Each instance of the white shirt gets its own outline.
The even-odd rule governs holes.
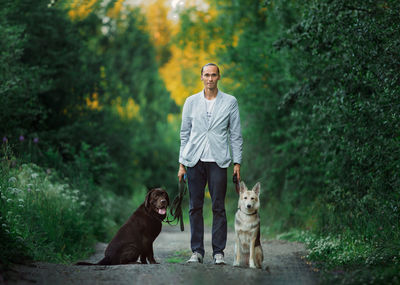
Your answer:
[[[205,142],[205,146],[202,154],[200,158],[201,161],[206,162],[215,162],[215,160],[212,155],[210,148],[210,144],[208,138]],[[210,124],[211,119],[216,99],[217,98],[214,98],[210,100],[204,97],[205,102],[206,106],[206,112],[208,124]]]

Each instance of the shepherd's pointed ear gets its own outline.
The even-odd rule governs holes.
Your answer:
[[[253,188],[252,191],[254,191],[258,196],[260,192],[260,182],[257,182]]]
[[[242,193],[248,190],[247,189],[247,188],[244,182],[242,180],[240,183],[240,193]]]

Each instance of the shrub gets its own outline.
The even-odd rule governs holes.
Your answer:
[[[85,215],[88,202],[85,195],[78,189],[74,189],[68,184],[60,180],[55,171],[50,169],[44,170],[33,164],[24,164],[17,168],[8,169],[3,164],[1,182],[1,204],[0,209],[2,216],[2,229],[16,242],[20,242],[25,245],[27,255],[35,260],[58,261],[68,261],[82,255],[83,252],[87,252],[94,241],[93,228]]]

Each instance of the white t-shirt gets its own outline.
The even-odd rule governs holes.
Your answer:
[[[210,148],[210,145],[207,139],[206,142],[204,150],[201,156],[200,160],[204,162],[215,162],[215,160],[212,155]],[[216,100],[216,98],[209,100],[205,98],[204,99],[206,104],[206,108],[208,124],[210,124],[210,122],[212,115],[214,107],[214,104]]]

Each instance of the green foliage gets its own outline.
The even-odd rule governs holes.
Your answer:
[[[47,1],[32,1],[20,0],[2,6],[2,46],[5,52],[1,55],[2,76],[0,91],[2,95],[0,101],[5,111],[0,116],[0,132],[14,148],[16,156],[52,167],[53,157],[46,154],[60,153],[58,166],[63,168],[63,163],[67,163],[66,172],[72,164],[80,169],[85,168],[97,184],[106,185],[116,193],[128,195],[137,187],[176,186],[170,162],[176,159],[177,147],[168,142],[167,136],[172,135],[166,119],[168,114],[178,111],[158,74],[155,52],[143,27],[146,23],[138,10],[130,10],[120,17],[103,23],[107,9],[98,4],[86,19],[73,21],[68,18],[65,2],[61,1],[49,6]],[[34,144],[37,155],[32,156],[28,149]],[[88,165],[80,165],[79,159],[83,155]],[[161,164],[166,164],[160,171],[152,171]],[[22,144],[18,139],[21,135],[26,139]],[[137,105],[129,109],[130,101]]]
[[[50,4],[47,0],[19,0],[15,1],[0,1],[0,102],[2,109],[0,116],[0,132],[3,150],[0,157],[4,173],[0,178],[2,196],[1,212],[5,227],[1,229],[2,246],[12,250],[2,255],[2,263],[18,260],[24,246],[28,255],[35,260],[70,261],[85,254],[95,240],[107,240],[116,228],[121,225],[132,212],[139,202],[144,200],[144,194],[148,188],[162,186],[167,188],[172,198],[176,183],[176,162],[177,153],[176,134],[167,121],[167,115],[178,111],[158,74],[155,51],[144,28],[146,22],[138,9],[126,10],[124,15],[112,18],[107,17],[107,9],[113,6],[96,4],[86,18],[72,20],[68,15],[70,1],[56,1]],[[16,179],[16,185],[9,185],[10,176]],[[33,182],[29,177],[35,173],[39,176]],[[50,175],[42,169],[50,169]]]
[[[71,260],[88,251],[90,246],[94,239],[92,225],[86,218],[84,213],[88,202],[86,197],[77,189],[72,189],[70,185],[62,183],[55,172],[50,169],[46,172],[35,165],[29,165],[23,164],[20,169],[8,169],[3,164],[1,182],[1,201],[2,227],[19,242],[24,244],[26,249],[25,254],[36,260],[59,261],[66,261]],[[14,250],[10,248],[4,251],[6,252]]]
[[[231,1],[217,0],[212,2],[219,11],[217,21],[206,25],[224,27],[223,32],[208,37],[223,37],[226,45],[219,50],[221,63],[226,65],[225,75],[233,79],[232,92],[239,100],[243,127],[244,145],[243,180],[250,184],[261,180],[262,219],[265,233],[288,231],[294,227],[312,230],[316,235],[315,242],[310,244],[313,253],[309,258],[355,269],[358,273],[370,271],[362,257],[370,260],[376,257],[383,260],[374,264],[380,269],[372,272],[378,276],[373,281],[379,284],[379,278],[395,283],[397,264],[393,259],[398,251],[399,225],[400,148],[398,131],[400,127],[398,96],[400,89],[399,81],[400,41],[400,3],[396,1],[316,1],[312,0],[300,2],[287,0],[265,1]],[[188,13],[184,25],[196,25]]]
[[[323,284],[330,284],[334,283],[341,284],[362,284],[366,283],[379,284],[397,284],[400,277],[399,271],[400,267],[399,258],[399,244],[392,241],[386,240],[387,244],[383,248],[382,243],[378,243],[375,238],[369,238],[365,237],[361,238],[355,237],[353,232],[348,231],[338,235],[327,235],[323,237],[309,234],[303,233],[299,239],[305,242],[309,249],[308,259],[315,261],[314,266],[319,268],[324,271],[323,280]]]

